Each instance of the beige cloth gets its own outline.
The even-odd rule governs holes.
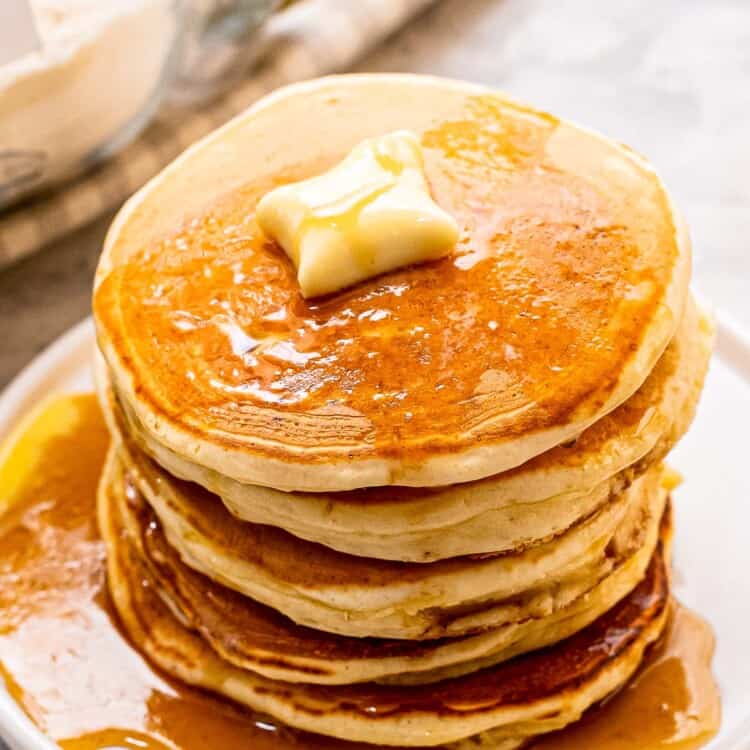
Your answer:
[[[82,226],[108,210],[115,208],[192,142],[223,123],[265,93],[286,83],[345,69],[361,55],[435,0],[306,0],[271,20],[264,34],[269,53],[260,67],[228,94],[197,111],[173,110],[162,114],[139,138],[116,157],[90,174],[55,193],[0,215],[0,267],[20,258]]]

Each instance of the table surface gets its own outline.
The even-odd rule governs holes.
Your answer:
[[[444,0],[359,63],[357,70],[411,71],[465,78],[496,86],[540,107],[598,129],[646,154],[661,172],[691,225],[695,254],[695,279],[701,291],[750,329],[750,296],[745,288],[750,278],[750,6],[749,0],[622,0],[604,3],[593,0]],[[89,312],[91,282],[101,242],[111,215],[0,274],[0,387],[19,371],[38,351]]]

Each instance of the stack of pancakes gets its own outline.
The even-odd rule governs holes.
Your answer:
[[[100,522],[109,553],[109,589],[125,628],[138,647],[166,673],[224,696],[291,728],[352,742],[393,746],[480,745],[508,749],[569,723],[627,682],[669,618],[670,477],[661,463],[691,422],[709,359],[712,330],[689,296],[690,243],[661,182],[639,155],[600,136],[467,84],[419,77],[378,75],[329,78],[281,90],[186,152],[129,202],[112,225],[100,264],[94,302],[100,352],[96,378],[114,440],[99,492]],[[463,233],[453,255],[437,262],[401,269],[319,300],[302,299],[290,261],[256,226],[253,207],[269,188],[323,172],[362,139],[405,127],[420,135],[432,197],[457,219]]]

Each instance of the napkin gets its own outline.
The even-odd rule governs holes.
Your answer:
[[[191,110],[172,108],[157,118],[138,139],[101,167],[50,195],[0,214],[0,268],[88,223],[104,212],[115,208],[194,141],[222,124],[264,94],[283,84],[346,69],[359,57],[436,0],[305,0],[269,20],[260,42],[268,50],[262,61],[226,95],[201,108]]]

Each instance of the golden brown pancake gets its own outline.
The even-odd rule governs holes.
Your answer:
[[[168,539],[187,565],[223,584],[281,612],[299,624],[354,637],[429,639],[460,635],[549,615],[574,601],[611,573],[614,567],[644,545],[653,545],[665,498],[660,485],[661,469],[658,465],[598,511],[563,534],[539,545],[495,556],[454,558],[429,564],[391,562],[346,555],[317,544],[300,540],[277,528],[241,522],[234,518],[216,498],[195,484],[177,481],[142,454],[123,442],[119,450],[127,465],[130,480],[154,509]]]
[[[364,75],[320,79],[279,90],[185,153],[128,202],[112,225],[97,272],[93,307],[102,363],[97,378],[114,441],[97,501],[114,604],[134,644],[167,673],[304,731],[338,739],[398,747],[471,746],[514,748],[533,736],[565,726],[625,683],[663,627],[668,614],[670,525],[661,461],[691,422],[710,350],[711,329],[689,300],[690,242],[669,196],[646,160],[615,142],[475,85],[417,76]],[[447,258],[395,270],[325,297],[304,300],[287,254],[258,229],[257,202],[276,186],[320,174],[364,138],[403,128],[415,131],[424,152],[425,176],[433,199],[460,225],[460,240]]]
[[[514,470],[479,481],[440,488],[385,487],[334,493],[291,493],[238,483],[214,472],[202,471],[201,484],[220,496],[230,510],[242,520],[281,527],[295,535],[351,554],[384,559],[425,562],[468,554],[480,554],[515,549],[556,536],[599,509],[651,465],[661,460],[685,431],[692,420],[708,364],[713,336],[712,327],[691,300],[677,333],[642,387],[626,402],[583,432],[574,442],[551,449]],[[112,429],[127,432],[143,449],[176,476],[190,476],[191,470],[180,457],[149,438],[123,400],[111,404],[111,390],[106,370],[97,369],[104,409],[121,423]]]
[[[617,565],[605,579],[567,606],[545,617],[529,619],[469,637],[418,642],[414,641],[348,638],[297,625],[279,613],[217,583],[187,567],[167,541],[156,516],[137,491],[126,491],[127,483],[121,464],[112,458],[100,490],[100,502],[108,504],[114,537],[108,540],[110,546],[121,543],[124,534],[136,548],[153,584],[172,611],[194,630],[198,631],[227,662],[274,679],[325,684],[344,684],[372,680],[400,683],[425,683],[467,673],[561,640],[580,630],[630,592],[643,577],[655,547],[657,535]]]
[[[117,389],[152,439],[194,464],[196,482],[205,468],[243,483],[300,491],[335,491],[382,485],[435,486],[478,479],[505,471],[575,436],[636,392],[676,331],[687,294],[690,245],[668,196],[651,167],[636,154],[607,139],[474,85],[416,76],[369,75],[327,78],[279,90],[191,149],[130,200],[111,227],[99,268],[93,305],[99,341]],[[435,201],[457,219],[463,234],[451,257],[385,274],[329,297],[305,301],[300,295],[291,263],[259,230],[254,220],[255,203],[273,186],[319,173],[363,138],[399,128],[411,128],[421,137],[427,178]],[[299,138],[299,121],[305,121],[305,138]]]
[[[521,656],[503,664],[428,686],[360,685],[330,686],[297,684],[268,679],[223,661],[201,636],[182,625],[148,582],[148,571],[131,543],[111,545],[108,560],[111,592],[122,621],[137,646],[162,669],[184,681],[212,690],[294,727],[344,739],[397,746],[435,746],[490,731],[497,740],[515,741],[563,726],[625,683],[640,662],[645,648],[659,636],[668,616],[669,589],[666,558],[670,536],[668,523],[663,524],[663,538],[642,582],[626,597],[595,622],[559,644]],[[99,503],[100,523],[108,540],[116,536],[106,503]]]

